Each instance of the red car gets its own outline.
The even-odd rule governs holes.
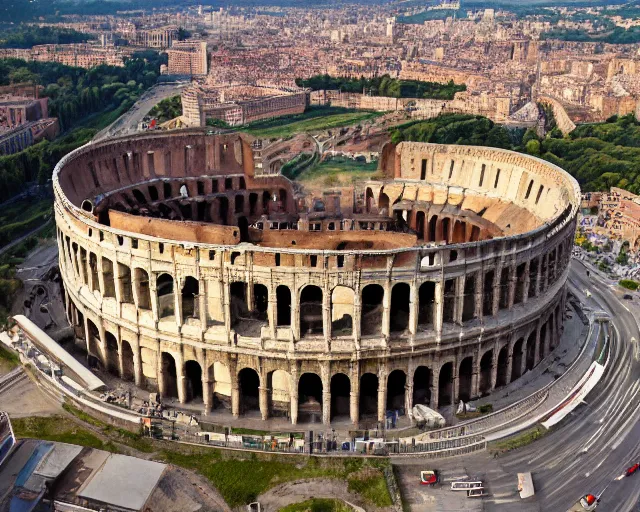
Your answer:
[[[640,469],[640,463],[637,463],[627,469],[625,473],[626,477],[631,476],[635,473]]]
[[[434,485],[438,483],[438,476],[437,471],[433,470],[428,470],[424,471],[421,471],[420,480],[421,485]]]

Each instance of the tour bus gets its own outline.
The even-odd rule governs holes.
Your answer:
[[[525,499],[533,496],[535,492],[534,489],[532,477],[530,472],[525,473],[518,473],[518,490],[520,494],[521,499]]]
[[[467,491],[471,489],[479,488],[483,488],[483,482],[478,480],[477,481],[471,480],[465,481],[455,481],[451,483],[451,491]]]

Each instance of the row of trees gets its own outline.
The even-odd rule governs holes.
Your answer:
[[[19,28],[13,29],[0,34],[0,48],[30,48],[35,45],[50,44],[60,44],[83,43],[96,38],[93,35],[82,33],[72,29],[68,29],[53,27],[43,27],[20,25]]]
[[[66,66],[58,63],[42,62],[27,62],[17,59],[0,60],[0,85],[16,82],[31,81],[45,86],[43,96],[49,97],[49,112],[51,116],[58,117],[62,128],[67,133],[53,142],[43,141],[14,155],[0,156],[0,201],[11,197],[20,191],[25,183],[35,181],[45,183],[51,176],[53,168],[62,156],[90,140],[98,130],[92,128],[80,127],[72,131],[81,122],[85,123],[91,115],[118,113],[123,112],[132,106],[141,93],[155,83],[161,63],[165,62],[166,56],[150,51],[135,54],[127,60],[124,67],[103,66],[87,69]]]
[[[370,78],[357,78],[335,77],[326,74],[317,75],[307,79],[296,79],[296,84],[300,87],[310,88],[314,90],[339,90],[345,92],[370,94],[374,96],[383,96],[399,98],[424,98],[448,100],[452,100],[457,92],[466,91],[466,85],[457,85],[452,81],[446,84],[413,80],[402,80],[392,78],[388,75]]]

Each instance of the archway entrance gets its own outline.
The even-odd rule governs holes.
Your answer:
[[[241,413],[244,414],[250,411],[259,411],[259,391],[260,381],[258,373],[253,368],[243,368],[238,375],[239,385],[240,405]]]
[[[133,351],[129,342],[124,340],[122,342],[122,358],[123,368],[122,379],[129,381],[134,381],[135,377],[134,368],[134,356]]]
[[[440,370],[439,377],[439,407],[453,404],[453,363],[450,362],[443,365]]]
[[[418,404],[429,405],[431,397],[432,374],[428,367],[420,366],[414,371],[413,384],[413,404],[416,405]]]
[[[322,422],[322,408],[323,404],[322,399],[323,388],[321,379],[318,375],[310,373],[305,373],[300,378],[298,386],[299,407],[298,408],[299,418],[303,421],[311,422]]]
[[[472,392],[473,357],[466,357],[461,362],[459,370],[459,388],[458,395],[459,399],[466,402],[470,400]]]
[[[108,372],[114,375],[119,376],[119,355],[118,344],[115,336],[111,332],[105,331],[106,345],[106,356],[105,365]]]
[[[389,374],[387,384],[387,402],[386,406],[387,410],[404,410],[405,404],[406,380],[406,375],[404,371],[400,370],[394,370]]]
[[[397,333],[403,332],[407,329],[409,321],[410,299],[410,286],[405,283],[398,283],[392,289],[390,313],[390,331]]]
[[[190,360],[185,363],[186,391],[186,400],[191,401],[197,399],[202,399],[203,395],[202,374],[202,370],[200,364],[196,361]]]
[[[381,334],[383,308],[383,304],[384,290],[381,285],[371,284],[364,287],[362,294],[361,329],[361,336]]]
[[[507,373],[508,367],[508,348],[505,346],[500,350],[497,363],[496,378],[496,387],[505,386],[508,382],[508,377]]]
[[[515,344],[513,349],[511,378],[510,381],[512,382],[520,377],[522,372],[523,351],[523,347],[524,339],[520,338]]]
[[[309,335],[323,335],[323,294],[322,289],[316,286],[306,286],[302,291],[300,297],[300,338]]]
[[[163,387],[160,391],[162,398],[169,397],[178,398],[177,375],[175,360],[171,354],[163,352],[161,358],[163,383]]]
[[[482,357],[480,362],[479,391],[480,395],[488,394],[491,390],[491,378],[493,355],[493,350],[488,350]]]
[[[378,377],[374,374],[370,373],[366,373],[361,376],[360,383],[359,409],[360,419],[373,415],[377,416],[378,392]]]
[[[348,418],[350,411],[350,380],[348,376],[342,373],[338,373],[332,377],[330,390],[331,394],[331,419]]]

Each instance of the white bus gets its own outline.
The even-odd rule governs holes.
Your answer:
[[[451,483],[451,491],[467,491],[471,489],[479,488],[483,488],[483,481],[478,481],[469,480],[467,481],[455,481]]]

